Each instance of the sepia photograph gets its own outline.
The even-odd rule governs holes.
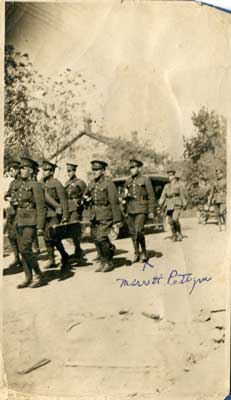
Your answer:
[[[230,179],[228,154],[231,81],[231,14],[195,1],[81,0],[74,2],[5,2],[4,101],[3,235],[3,310],[2,325],[3,393],[6,400],[147,400],[224,400],[229,391],[229,369],[228,286],[230,265],[227,256],[229,226],[227,189]]]

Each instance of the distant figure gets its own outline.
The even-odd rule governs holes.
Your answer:
[[[65,188],[68,199],[69,215],[70,215],[69,220],[71,222],[80,222],[82,218],[83,206],[82,201],[84,193],[86,189],[86,185],[84,181],[80,179],[76,176],[76,170],[78,166],[75,161],[70,161],[66,164],[67,166],[67,173],[69,178],[65,185]],[[81,235],[81,230],[79,235],[78,233],[73,239],[75,249],[75,257],[80,258],[84,255],[80,245]]]
[[[207,177],[203,176],[199,176],[199,182],[197,192],[198,204],[199,218],[198,223],[201,224],[206,224],[209,217],[209,210],[208,201],[209,195],[211,188],[208,182],[208,181]]]
[[[218,168],[217,170],[216,168],[216,180],[214,184],[212,186],[209,197],[208,203],[209,207],[212,203],[214,206],[215,212],[220,232],[222,229],[222,225],[225,225],[226,221],[226,178],[224,177],[224,173],[222,169]]]
[[[143,162],[134,158],[129,161],[129,166],[131,175],[125,183],[125,193],[124,197],[127,205],[127,219],[129,231],[131,236],[134,250],[134,254],[133,263],[139,262],[140,258],[142,262],[148,261],[148,257],[144,232],[144,225],[147,218],[154,219],[155,196],[151,181],[149,178],[141,174],[141,169]],[[141,255],[139,251],[141,247]]]
[[[6,225],[8,234],[8,238],[14,257],[12,262],[10,263],[9,268],[20,266],[21,264],[16,236],[16,220],[15,222],[17,206],[18,205],[17,200],[17,192],[22,183],[22,179],[20,175],[20,161],[13,161],[8,165],[8,169],[10,176],[14,179],[10,183],[7,193],[6,192],[4,196],[4,200],[8,201],[10,205],[6,211],[7,218]]]
[[[180,214],[182,209],[186,209],[186,200],[184,195],[184,191],[182,185],[177,181],[176,176],[176,171],[170,168],[167,172],[170,182],[166,184],[160,197],[159,202],[160,207],[166,207],[166,214],[168,217],[169,224],[171,228],[172,234],[172,241],[181,241],[183,237],[182,235],[180,222],[179,220]]]
[[[121,225],[122,217],[116,188],[111,179],[105,177],[105,170],[107,166],[107,163],[101,160],[94,160],[90,162],[94,177],[89,184],[84,195],[85,206],[90,208],[91,233],[94,241],[100,262],[95,272],[109,272],[113,270],[112,258],[114,257],[115,248],[111,243],[108,236],[112,228],[117,229]]]

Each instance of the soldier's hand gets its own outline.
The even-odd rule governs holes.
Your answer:
[[[148,216],[149,219],[154,219],[154,213],[149,213]]]
[[[41,229],[37,229],[37,236],[43,236],[44,235],[44,231]]]
[[[61,223],[63,224],[68,222],[68,219],[62,219]]]
[[[60,206],[58,207],[56,207],[56,213],[57,215],[61,215],[62,213],[62,207]]]

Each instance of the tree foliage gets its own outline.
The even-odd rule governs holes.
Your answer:
[[[134,131],[131,134],[131,139],[127,140],[121,137],[115,139],[107,145],[106,153],[106,160],[109,164],[114,176],[121,176],[130,174],[129,167],[129,159],[134,158],[139,159],[143,161],[144,165],[143,171],[149,173],[161,172],[164,168],[165,163],[168,158],[168,153],[160,153],[155,150],[148,141],[144,142],[140,142],[138,132]],[[101,157],[103,156],[95,153],[95,157]]]
[[[89,86],[81,73],[74,72],[68,68],[56,77],[44,77],[36,71],[29,59],[29,55],[16,52],[13,46],[7,44],[5,52],[5,162],[15,158],[22,154],[28,154],[38,159],[49,157],[59,149],[65,142],[73,137],[83,125],[83,120],[84,116],[87,111],[87,99],[92,90],[93,85]]]
[[[226,166],[226,120],[223,115],[219,115],[214,111],[209,111],[203,106],[198,113],[192,113],[192,121],[195,128],[195,134],[189,138],[184,138],[184,157],[185,161],[184,172],[191,197],[193,196],[193,186],[200,176],[206,176],[211,183],[214,178],[216,168],[222,168],[225,172]]]

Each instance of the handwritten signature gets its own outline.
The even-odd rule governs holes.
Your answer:
[[[166,276],[162,273],[154,276],[150,279],[138,279],[134,278],[130,281],[126,279],[122,278],[118,278],[115,280],[120,282],[120,288],[125,287],[141,287],[155,285],[160,285],[162,282],[170,286],[183,285],[191,285],[189,293],[191,295],[196,286],[200,285],[200,284],[208,282],[212,280],[212,277],[206,277],[208,276],[200,277],[194,277],[192,273],[181,273],[176,269],[172,269],[170,273]],[[143,267],[143,271],[145,271],[146,267],[154,268],[155,266],[151,264],[146,262]]]

